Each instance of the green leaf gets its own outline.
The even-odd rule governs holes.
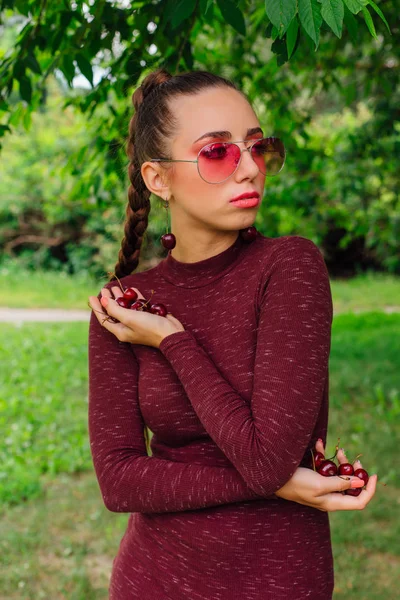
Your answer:
[[[358,23],[356,19],[346,6],[344,6],[345,11],[344,12],[344,21],[347,28],[349,32],[350,37],[354,44],[358,44]]]
[[[4,136],[6,132],[11,132],[11,130],[9,126],[4,124],[0,124],[0,137]]]
[[[73,78],[75,77],[75,67],[73,62],[69,54],[64,54],[61,63],[60,68],[66,78],[69,85],[71,86]]]
[[[286,42],[288,56],[289,60],[292,55],[297,39],[299,30],[299,26],[297,18],[295,16],[289,26],[286,33]]]
[[[28,104],[31,102],[32,96],[32,87],[31,82],[29,77],[25,75],[23,75],[19,80],[19,86],[20,94],[23,100],[25,100]]]
[[[338,38],[341,38],[342,34],[343,23],[344,15],[344,6],[342,0],[322,0],[322,4],[321,13],[322,17]]]
[[[390,34],[392,36],[389,25],[383,13],[379,7],[371,0],[368,0],[368,4],[375,10],[385,24]]]
[[[372,36],[377,40],[377,36],[374,24],[371,16],[367,8],[366,7],[362,7],[362,11],[368,28]]]
[[[200,0],[200,12],[204,15],[206,15],[208,12],[214,1],[215,0]]]
[[[317,0],[298,0],[298,9],[300,22],[306,32],[315,44],[315,50],[317,50],[319,44],[320,28],[322,23],[321,8]]]
[[[25,59],[25,63],[31,71],[32,71],[40,75],[42,74],[42,71],[40,66],[32,50],[31,49],[31,53],[27,55]]]
[[[192,14],[197,4],[196,0],[178,0],[178,2],[174,2],[172,6],[172,11],[170,17],[169,17],[172,29],[175,29]]]
[[[273,42],[279,36],[279,32],[277,28],[273,24],[271,35]]]
[[[357,14],[362,10],[363,6],[359,0],[344,0],[344,2],[347,7],[351,13],[356,14]]]
[[[81,54],[77,54],[75,57],[77,63],[80,71],[81,71],[82,75],[84,75],[91,85],[93,88],[93,71],[92,66],[90,62],[85,55]]]
[[[265,10],[269,19],[279,32],[280,38],[286,32],[297,11],[297,7],[296,0],[265,0]]]
[[[220,10],[225,21],[241,34],[246,36],[246,27],[244,17],[241,11],[232,0],[217,0],[217,3]]]

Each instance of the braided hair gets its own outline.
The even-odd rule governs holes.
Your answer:
[[[194,95],[203,89],[216,87],[227,86],[241,92],[234,83],[225,78],[206,71],[193,71],[172,75],[162,67],[148,74],[141,84],[133,93],[132,100],[135,112],[130,121],[127,148],[127,155],[129,159],[128,173],[130,182],[124,227],[124,234],[115,269],[110,281],[130,275],[138,266],[141,246],[148,224],[148,217],[151,209],[150,200],[151,191],[147,187],[141,173],[141,165],[152,158],[172,158],[168,154],[169,140],[178,127],[178,120],[169,101],[175,97],[182,95]],[[169,169],[169,163],[159,163],[166,166],[161,168]]]

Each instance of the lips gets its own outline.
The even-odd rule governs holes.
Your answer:
[[[252,198],[259,198],[260,196],[260,194],[258,192],[254,191],[252,192],[246,192],[230,200],[230,202],[233,202],[241,199]]]

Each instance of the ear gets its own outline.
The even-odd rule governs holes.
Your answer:
[[[162,198],[170,197],[170,188],[166,180],[166,175],[164,170],[159,164],[159,163],[147,161],[142,164],[141,169],[141,173],[147,188],[154,194]]]

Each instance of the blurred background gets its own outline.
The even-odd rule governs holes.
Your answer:
[[[338,439],[352,461],[361,452],[363,467],[379,476],[376,495],[365,511],[330,513],[336,576],[334,600],[356,596],[365,600],[397,597],[400,562],[399,484],[396,454],[400,440],[400,90],[398,5],[395,1],[339,0],[312,0],[313,14],[287,0],[286,14],[277,16],[273,1],[188,0],[52,2],[33,0],[26,2],[0,1],[0,365],[0,422],[3,435],[0,444],[0,598],[97,600],[107,598],[109,574],[129,515],[111,513],[104,507],[92,467],[87,428],[88,377],[87,373],[88,295],[97,295],[115,266],[123,233],[128,184],[125,148],[129,120],[132,115],[131,94],[147,73],[162,65],[172,73],[203,68],[232,79],[248,96],[267,135],[281,136],[288,152],[285,167],[278,177],[266,180],[265,195],[254,225],[265,236],[299,235],[312,239],[322,251],[330,274],[334,309],[330,371],[330,411],[327,456],[333,456]],[[166,231],[166,212],[154,196],[138,271],[151,268],[167,255],[158,238]]]

